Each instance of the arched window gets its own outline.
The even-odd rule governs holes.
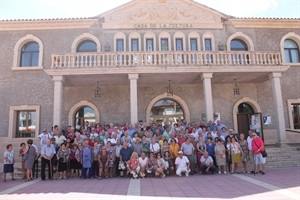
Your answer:
[[[75,115],[74,120],[75,118],[75,123],[73,124],[83,126],[85,121],[87,121],[91,123],[91,122],[94,123],[96,122],[96,116],[95,112],[91,107],[85,106],[80,108],[76,111]]]
[[[231,39],[230,48],[231,46],[231,51],[248,51],[248,49],[247,45],[243,40],[237,39],[233,39],[232,41]]]
[[[39,44],[36,42],[27,42],[22,48],[21,53],[20,66],[23,67],[38,66],[39,60]]]
[[[286,39],[284,42],[284,51],[285,55],[286,63],[298,63],[300,62],[299,55],[299,45],[298,47],[297,43],[290,39]]]
[[[254,112],[254,110],[251,105],[250,105],[246,103],[241,103],[238,107],[238,113],[249,114],[253,114]]]
[[[90,40],[86,40],[84,41],[83,41],[79,44],[77,48],[77,52],[97,52],[97,44],[94,42]]]
[[[150,119],[152,121],[159,124],[166,123],[164,124],[169,124],[169,122],[176,122],[180,121],[184,119],[184,114],[183,109],[180,104],[173,100],[169,99],[161,99],[154,104],[151,110]]]

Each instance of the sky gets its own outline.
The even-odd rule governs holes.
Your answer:
[[[0,20],[15,19],[37,19],[70,18],[93,17],[130,1],[131,0],[0,0]],[[193,0],[219,11],[225,14],[237,17],[247,17],[292,18],[300,18],[300,0]]]

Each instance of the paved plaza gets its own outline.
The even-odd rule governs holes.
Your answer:
[[[97,180],[99,179],[82,179],[76,178],[65,180],[41,181],[40,179],[36,179],[30,182],[25,182],[22,180],[10,181],[3,183],[1,179],[0,188],[0,200],[12,200],[19,199],[26,200],[45,199],[66,200],[70,199],[75,200],[103,199],[107,200],[112,199],[118,199],[122,200],[129,199],[145,200],[162,199],[182,199],[189,198],[210,200],[225,199],[278,200],[300,200],[300,168],[287,168],[285,169],[275,169],[267,171],[266,175],[257,174],[255,177],[253,174],[215,175],[202,175],[198,174],[188,177],[181,177],[171,176],[163,179],[155,178],[148,178],[135,180],[127,178],[116,178]]]

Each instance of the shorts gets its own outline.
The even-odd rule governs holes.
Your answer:
[[[263,154],[255,154],[254,158],[255,164],[265,164],[266,162],[266,156],[265,158],[261,155]]]

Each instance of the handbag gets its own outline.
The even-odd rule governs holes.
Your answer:
[[[265,149],[265,147],[263,151],[260,151],[262,155],[262,157],[265,157],[263,158],[267,157],[267,154]],[[254,142],[257,147],[258,147],[255,141]]]
[[[266,150],[262,151],[261,150],[262,157],[267,157],[268,156]]]

